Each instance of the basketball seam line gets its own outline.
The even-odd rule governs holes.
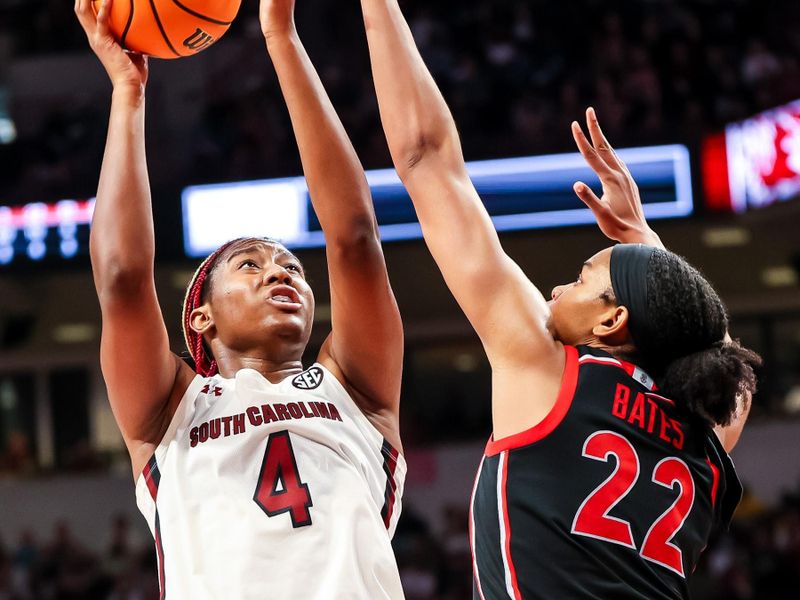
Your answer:
[[[129,15],[127,23],[120,40],[122,48],[126,50],[126,41],[134,16],[134,12],[135,4],[134,0],[130,0],[130,6]]]
[[[177,57],[183,56],[177,52],[171,43],[164,29],[158,14],[155,4],[155,0],[149,0],[153,13],[156,23],[161,33],[163,38],[167,44],[169,48]]]
[[[186,12],[200,19],[216,24],[224,26],[228,26],[232,24],[232,21],[224,21],[215,19],[202,14],[191,9],[187,7],[177,0],[173,0],[174,4]]]

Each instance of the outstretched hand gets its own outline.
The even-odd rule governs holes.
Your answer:
[[[576,194],[592,211],[602,232],[610,239],[623,243],[643,243],[655,246],[664,247],[659,238],[646,222],[637,185],[624,162],[620,160],[603,134],[593,107],[586,111],[587,124],[592,143],[586,137],[578,121],[572,122],[572,133],[579,150],[588,164],[600,179],[604,195],[600,198],[583,182],[576,182],[573,187]]]
[[[117,41],[111,32],[109,24],[112,0],[102,0],[96,15],[92,0],[75,0],[75,12],[81,25],[87,36],[91,48],[103,65],[115,89],[127,86],[134,87],[143,92],[148,76],[148,62],[146,56],[139,54],[126,52]]]
[[[278,35],[290,34],[295,31],[294,13],[295,5],[295,0],[261,0],[259,13],[262,32],[267,40],[271,37]]]

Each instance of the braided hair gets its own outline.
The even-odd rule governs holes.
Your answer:
[[[211,278],[223,253],[234,245],[246,242],[263,242],[276,245],[276,240],[265,238],[238,238],[223,245],[205,259],[196,270],[187,288],[182,309],[182,328],[185,344],[194,366],[195,372],[204,377],[210,377],[218,374],[218,367],[217,363],[205,342],[202,335],[196,332],[191,326],[191,315],[193,311],[201,306],[207,297],[210,288],[207,284]]]

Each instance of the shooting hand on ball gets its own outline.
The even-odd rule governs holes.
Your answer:
[[[294,14],[295,0],[261,0],[260,5],[260,21],[263,34],[268,42],[271,37],[293,34],[295,30]]]
[[[600,198],[584,183],[579,181],[574,184],[574,190],[577,195],[592,211],[602,232],[610,239],[623,243],[641,243],[659,247],[663,247],[661,240],[646,222],[637,185],[624,162],[619,158],[603,134],[593,108],[589,108],[586,113],[587,122],[591,143],[586,137],[580,125],[576,122],[572,122],[572,133],[579,150],[588,164],[600,179],[604,195]]]
[[[102,0],[99,10],[96,15],[92,5],[92,0],[75,0],[75,12],[81,25],[87,36],[91,48],[101,62],[108,74],[115,89],[130,87],[143,94],[148,74],[148,64],[146,55],[125,52],[111,32],[109,23],[112,0]]]

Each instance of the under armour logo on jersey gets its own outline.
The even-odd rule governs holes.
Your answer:
[[[321,368],[317,367],[312,367],[312,368],[295,377],[292,381],[293,386],[299,389],[308,390],[316,389],[321,385],[324,374]]]
[[[202,388],[201,393],[206,394],[212,394],[218,397],[222,395],[222,388],[218,386],[214,386],[212,390],[211,384],[207,384]]]

